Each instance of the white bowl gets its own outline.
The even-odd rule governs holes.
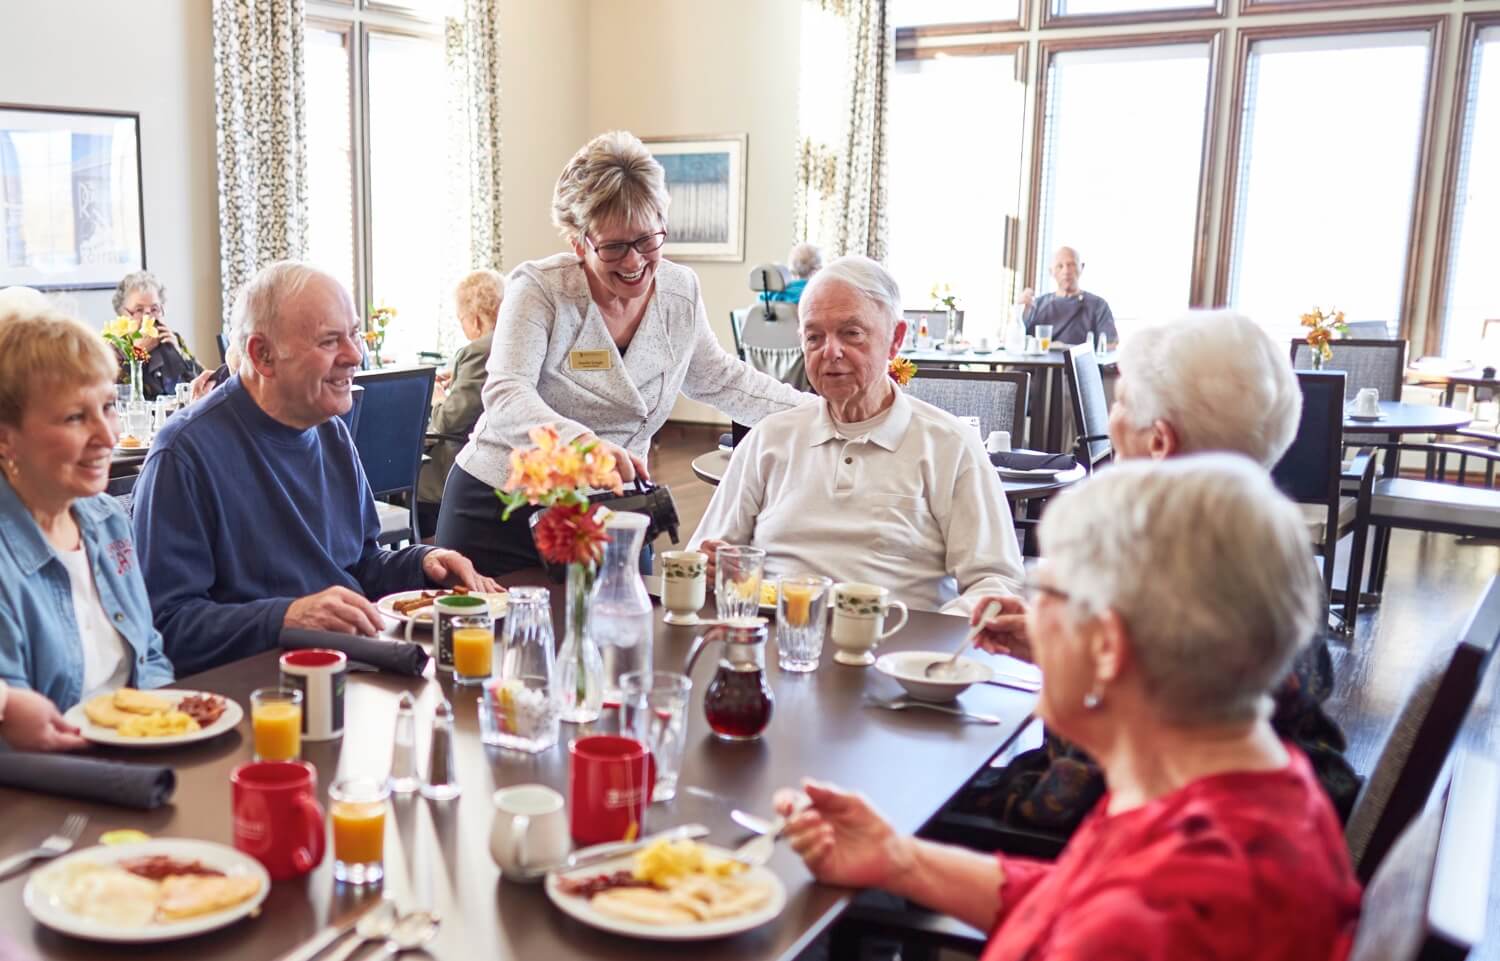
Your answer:
[[[877,670],[893,678],[912,696],[920,700],[936,702],[951,701],[973,684],[991,680],[993,671],[987,664],[961,656],[945,677],[927,678],[923,672],[932,663],[950,658],[951,654],[928,652],[910,651],[885,654],[878,658],[875,665]]]

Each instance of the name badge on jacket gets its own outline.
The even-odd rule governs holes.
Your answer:
[[[593,350],[575,350],[569,352],[569,367],[573,370],[609,370],[612,366],[610,351],[603,349],[595,349]]]

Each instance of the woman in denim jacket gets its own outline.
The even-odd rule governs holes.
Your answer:
[[[30,689],[47,697],[62,711],[94,694],[122,686],[157,687],[173,681],[173,669],[164,655],[136,557],[128,517],[105,491],[118,428],[113,357],[100,337],[31,291],[0,291],[0,677],[11,689]],[[17,747],[71,747],[67,726],[43,717],[52,733],[0,730]]]

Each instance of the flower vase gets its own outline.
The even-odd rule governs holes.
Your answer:
[[[129,363],[131,394],[130,402],[141,402],[145,400],[143,389],[143,364],[138,360],[132,358]]]
[[[1323,370],[1325,362],[1322,353],[1318,348],[1314,347],[1311,352],[1312,370],[1319,371]]]
[[[964,335],[959,310],[950,306],[947,311],[947,336],[946,341],[951,345],[957,345],[963,343]]]
[[[565,638],[557,658],[557,689],[562,721],[579,724],[592,722],[600,717],[603,691],[603,664],[600,650],[587,634],[588,602],[596,572],[595,565],[574,563],[567,565],[565,604]]]

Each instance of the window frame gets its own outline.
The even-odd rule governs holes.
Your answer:
[[[1044,255],[1038,248],[1041,235],[1042,167],[1046,150],[1046,124],[1050,69],[1057,54],[1080,51],[1208,43],[1210,59],[1204,109],[1204,118],[1195,219],[1193,260],[1188,296],[1188,304],[1200,304],[1210,235],[1211,192],[1219,91],[1222,83],[1224,28],[1206,30],[1157,32],[1101,37],[1083,37],[1040,41],[1039,61],[1035,95],[1027,205],[1027,238],[1024,270],[1019,272],[1026,286],[1032,286]]]
[[[1115,13],[1079,14],[1056,14],[1053,10],[1053,0],[1037,0],[1041,5],[1040,29],[1045,30],[1063,28],[1102,27],[1143,24],[1178,23],[1209,20],[1223,20],[1228,13],[1227,0],[1214,0],[1213,5],[1199,8],[1189,7],[1160,10],[1124,11]],[[1410,0],[1390,0],[1390,2],[1410,2]],[[1093,41],[1104,38],[1088,38]]]
[[[1444,152],[1446,163],[1442,185],[1442,202],[1438,211],[1431,287],[1429,295],[1423,354],[1440,354],[1445,334],[1448,291],[1454,249],[1453,234],[1459,169],[1462,165],[1463,138],[1475,50],[1481,32],[1486,28],[1500,27],[1500,11],[1468,12],[1463,16],[1458,54],[1459,60],[1453,95],[1453,102]]]
[[[1248,59],[1253,43],[1268,40],[1424,31],[1430,34],[1428,65],[1423,101],[1423,111],[1401,287],[1399,337],[1409,340],[1421,278],[1420,266],[1422,225],[1429,200],[1427,195],[1434,155],[1435,126],[1438,114],[1439,72],[1444,61],[1447,14],[1434,15],[1276,25],[1239,27],[1234,67],[1235,80],[1231,98],[1224,165],[1223,187],[1220,193],[1221,209],[1213,304],[1226,307],[1238,205]]]

